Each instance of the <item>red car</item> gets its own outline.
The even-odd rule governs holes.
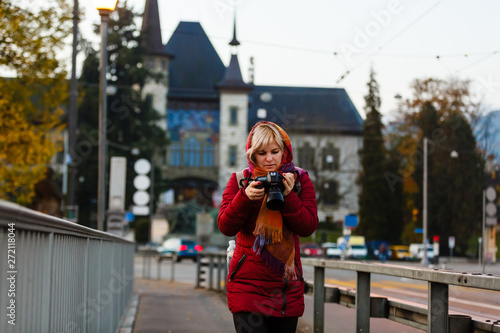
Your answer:
[[[318,244],[314,243],[305,243],[300,245],[300,250],[301,256],[308,257],[321,257],[324,255],[323,254],[322,250]]]

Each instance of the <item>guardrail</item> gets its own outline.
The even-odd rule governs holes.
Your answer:
[[[1,309],[0,332],[116,332],[122,319],[133,292],[133,271],[134,243],[113,235],[92,229],[64,220],[30,210],[15,204],[0,200],[0,266],[2,274],[0,281],[0,299]]]
[[[203,251],[198,253],[197,263],[196,278],[196,288],[201,288],[201,283],[207,281],[207,290],[213,290],[222,291],[221,286],[222,278],[226,278],[228,273],[227,266],[227,256],[226,252],[222,251]],[[214,271],[216,274],[217,280],[215,290],[213,287],[213,275]],[[224,290],[226,289],[226,285],[224,282]],[[221,279],[221,273],[223,274]]]
[[[492,332],[500,332],[500,322],[487,323],[473,320],[469,315],[450,315],[448,302],[450,285],[496,291],[500,291],[500,277],[496,276],[454,272],[427,268],[416,268],[393,265],[319,259],[303,258],[302,265],[314,267],[314,283],[307,282],[306,293],[314,296],[314,316],[313,321],[315,333],[324,333],[324,302],[332,302],[351,307],[355,307],[356,315],[356,332],[368,333],[370,329],[370,317],[379,318],[385,318],[433,333]],[[370,293],[370,282],[371,274],[379,274],[406,278],[428,282],[428,308],[419,307],[397,302],[381,297],[372,297]],[[332,269],[356,271],[356,292],[350,291],[335,287],[325,286],[325,269]]]

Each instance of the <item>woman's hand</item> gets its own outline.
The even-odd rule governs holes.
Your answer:
[[[285,197],[292,191],[295,183],[295,177],[294,173],[284,173],[283,176],[284,177],[283,182],[285,189],[282,194]]]
[[[256,200],[262,200],[265,194],[265,188],[261,188],[261,189],[255,187],[261,184],[261,182],[257,182],[253,181],[245,188],[245,193],[248,198],[253,201]]]

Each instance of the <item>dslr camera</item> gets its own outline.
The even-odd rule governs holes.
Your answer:
[[[255,187],[259,189],[265,188],[265,192],[267,193],[267,200],[266,205],[268,209],[273,210],[279,210],[283,207],[284,203],[284,198],[282,193],[285,188],[283,181],[284,179],[283,175],[275,171],[271,171],[266,176],[256,177],[254,181],[262,183]]]

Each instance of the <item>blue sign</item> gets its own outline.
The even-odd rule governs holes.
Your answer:
[[[131,212],[127,212],[124,218],[125,221],[128,222],[133,222],[135,219],[135,217],[133,213]]]
[[[423,234],[423,228],[415,228],[414,233],[419,234]]]
[[[357,227],[358,223],[358,219],[356,215],[346,215],[345,218],[345,227],[353,227],[353,228]]]

